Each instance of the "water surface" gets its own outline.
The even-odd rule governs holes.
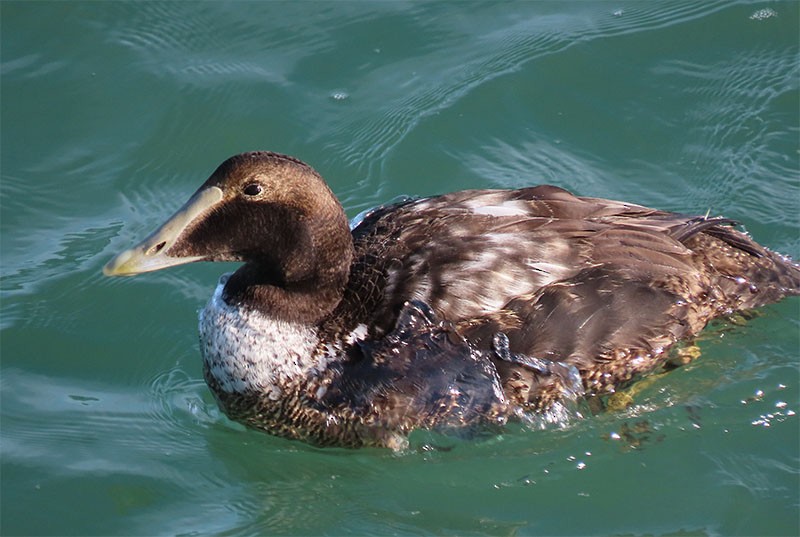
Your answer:
[[[682,212],[724,214],[741,222],[763,245],[800,257],[800,4],[793,2],[532,2],[528,3],[300,2],[296,3],[4,2],[0,5],[0,145],[0,260],[2,264],[0,533],[5,535],[368,534],[483,535],[795,535],[800,533],[800,301],[793,299],[765,309],[746,325],[718,324],[701,339],[702,359],[638,387],[632,406],[545,430],[514,429],[483,441],[457,442],[447,452],[320,449],[246,430],[222,417],[202,380],[195,317],[226,266],[196,265],[130,279],[103,279],[99,269],[114,253],[143,237],[181,204],[222,160],[243,150],[266,149],[292,154],[312,164],[329,182],[350,215],[399,195],[426,195],[458,189],[554,184],[584,195],[610,197]]]

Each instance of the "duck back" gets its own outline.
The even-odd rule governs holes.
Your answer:
[[[489,349],[496,333],[507,334],[512,352],[574,366],[581,372],[587,394],[606,394],[664,363],[674,342],[696,335],[711,319],[769,303],[800,293],[800,268],[790,260],[759,245],[727,219],[676,214],[611,200],[577,197],[558,187],[542,186],[513,191],[465,191],[383,207],[366,216],[353,231],[355,254],[349,283],[335,318],[370,325],[369,337],[379,339],[392,329],[406,299],[427,303],[437,316],[452,322],[460,334],[479,349]],[[503,387],[513,402],[534,409],[545,408],[560,397],[535,371],[494,358]]]

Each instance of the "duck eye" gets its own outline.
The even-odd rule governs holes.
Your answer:
[[[261,185],[255,183],[246,186],[243,190],[244,194],[248,196],[255,196],[261,193],[262,189]]]

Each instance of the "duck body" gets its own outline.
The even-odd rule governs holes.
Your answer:
[[[472,190],[395,203],[375,209],[350,230],[342,207],[316,171],[294,158],[267,152],[240,154],[223,163],[180,211],[139,245],[117,256],[104,269],[110,275],[134,274],[199,260],[243,261],[245,265],[223,278],[200,316],[199,326],[205,378],[227,416],[248,426],[321,445],[402,447],[412,429],[479,430],[501,427],[509,420],[544,413],[577,397],[607,394],[666,363],[674,343],[697,335],[710,319],[800,294],[800,266],[759,245],[725,219],[679,215],[612,200],[578,197],[558,187],[540,186],[517,190]]]

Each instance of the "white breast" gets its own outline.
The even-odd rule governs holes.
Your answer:
[[[282,398],[281,387],[292,381],[304,378],[327,365],[329,358],[324,356],[313,356],[319,340],[315,327],[273,319],[257,311],[226,303],[222,298],[223,287],[229,275],[223,275],[213,295],[199,315],[200,348],[208,371],[216,380],[223,391],[230,393],[257,392],[267,394],[273,401]]]

